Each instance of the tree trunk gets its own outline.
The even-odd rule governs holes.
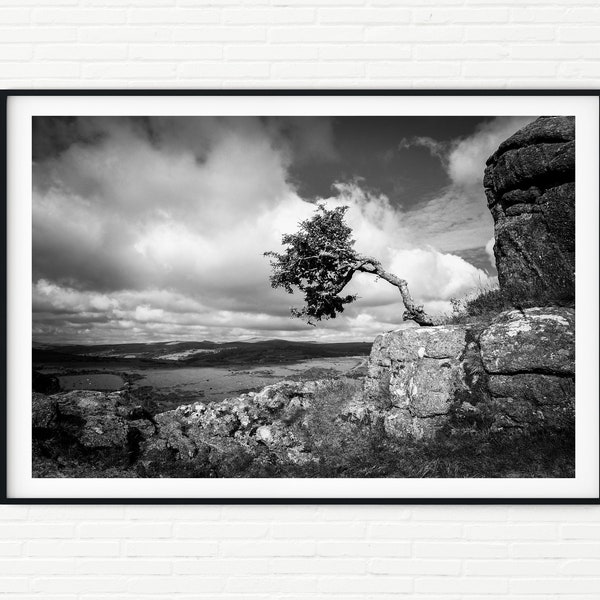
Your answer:
[[[403,315],[403,320],[413,320],[421,326],[431,326],[435,325],[433,319],[424,310],[422,305],[416,305],[409,292],[408,285],[406,281],[384,270],[378,262],[372,259],[368,259],[368,262],[360,266],[357,270],[377,275],[387,281],[399,289],[404,305],[406,309]]]

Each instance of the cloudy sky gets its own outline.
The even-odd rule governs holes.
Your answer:
[[[322,341],[371,340],[377,333],[398,327],[403,309],[397,289],[364,273],[354,279],[347,291],[360,297],[339,317],[312,327],[290,317],[289,306],[301,306],[301,295],[270,289],[269,262],[262,252],[280,249],[281,234],[295,231],[299,221],[311,216],[319,199],[330,206],[349,205],[347,220],[354,230],[357,251],[379,258],[385,268],[408,280],[412,295],[432,313],[450,312],[449,300],[494,284],[495,272],[491,258],[492,223],[481,184],[485,161],[500,142],[536,117],[122,117],[34,117],[33,126],[33,340],[50,343],[94,343],[171,340],[229,340],[257,338],[318,339]]]

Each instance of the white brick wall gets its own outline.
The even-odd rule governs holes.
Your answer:
[[[596,0],[503,0],[244,0],[0,0],[0,69],[3,87],[330,87],[582,87],[597,87],[600,74],[600,6]]]
[[[0,594],[19,599],[101,600],[151,598],[260,600],[334,599],[503,600],[598,600],[600,596],[600,507],[558,507],[220,506],[0,507]],[[600,7],[597,0],[471,0],[204,0],[0,0],[0,73],[2,87],[421,87],[600,87]]]

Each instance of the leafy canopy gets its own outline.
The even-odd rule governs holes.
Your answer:
[[[333,318],[344,310],[343,306],[356,300],[356,295],[338,295],[351,279],[361,263],[361,258],[354,249],[355,241],[352,237],[352,231],[343,220],[348,206],[337,207],[327,210],[324,205],[319,204],[313,217],[299,223],[299,230],[295,233],[282,235],[282,244],[287,247],[283,253],[265,252],[264,255],[271,257],[272,274],[269,279],[273,288],[282,288],[292,294],[294,285],[304,294],[305,306],[301,309],[291,308],[292,315],[307,319],[311,325],[313,319],[317,320]]]

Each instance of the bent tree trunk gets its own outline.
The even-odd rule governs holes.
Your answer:
[[[404,280],[384,270],[381,266],[379,262],[372,259],[367,259],[367,261],[356,270],[373,274],[390,283],[399,289],[404,305],[406,309],[403,315],[403,320],[412,320],[422,326],[431,326],[435,325],[434,321],[424,310],[423,305],[416,305],[409,291],[407,282]]]

